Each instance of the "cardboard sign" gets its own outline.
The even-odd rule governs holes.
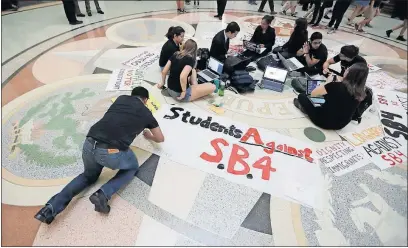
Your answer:
[[[152,47],[142,52],[131,59],[127,61],[123,62],[123,64],[134,68],[138,70],[142,70],[142,71],[151,65],[159,59],[160,49],[159,47]]]
[[[341,176],[364,166],[371,162],[365,155],[357,150],[352,146],[346,142],[340,142],[333,144],[317,150],[317,154],[320,156],[318,160],[323,165],[329,169],[335,176]]]
[[[148,100],[146,104],[146,107],[154,114],[160,107],[161,106],[159,102],[151,95],[150,95]],[[117,97],[113,98],[112,97],[111,101],[114,102],[116,101]]]
[[[154,114],[165,136],[165,142],[158,144],[148,141],[142,136],[138,136],[132,145],[167,158],[174,161],[221,177],[236,183],[242,184],[260,191],[265,192],[277,197],[281,197],[314,208],[321,209],[321,173],[319,165],[316,163],[314,149],[307,143],[265,129],[251,127],[246,124],[241,123],[197,109],[191,110],[177,106],[164,105]]]
[[[403,89],[407,88],[407,82],[401,79],[397,79],[392,77],[386,73],[382,71],[378,71],[378,72],[368,74],[366,85],[372,88],[374,89],[372,90],[379,89],[390,90]]]
[[[380,168],[381,170],[403,164],[407,161],[407,147],[406,142],[402,144],[395,139],[390,137],[383,137],[377,139],[373,141],[368,142],[357,148],[361,153],[368,155],[370,160]]]

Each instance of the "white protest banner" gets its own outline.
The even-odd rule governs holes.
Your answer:
[[[370,63],[367,64],[369,69],[369,73],[375,72],[381,70],[381,68],[372,64],[368,64]]]
[[[373,73],[369,73],[367,78],[366,85],[372,88],[373,88],[373,90],[377,89],[394,90],[399,89],[403,89],[407,88],[407,82],[402,79],[397,79],[392,77],[385,72],[381,71],[378,71]]]
[[[143,77],[143,72],[135,69],[118,69],[113,71],[107,85],[106,90],[107,91],[130,91],[134,88],[141,85],[141,84]]]
[[[381,169],[381,170],[403,164],[407,161],[407,147],[406,143],[402,144],[394,138],[388,137],[383,137],[375,140],[367,142],[357,148],[361,152],[369,156],[369,159]]]
[[[384,136],[383,129],[381,125],[377,125],[377,126],[368,127],[360,129],[361,128],[357,128],[353,131],[349,132],[337,132],[352,145],[356,147],[361,145],[367,142]]]
[[[336,176],[341,176],[364,166],[372,162],[364,155],[364,154],[357,150],[347,142],[340,142],[330,145],[316,151],[320,157],[318,159],[320,163],[326,167]]]
[[[386,136],[391,137],[397,139],[401,143],[407,145],[408,139],[408,129],[407,124],[408,120],[407,115],[407,95],[403,93],[394,91],[376,90],[374,93],[377,100],[380,111],[380,117],[384,130]]]
[[[132,144],[142,149],[158,154],[181,164],[216,175],[236,183],[245,185],[260,191],[268,193],[274,196],[292,200],[317,209],[321,208],[321,170],[314,158],[315,154],[309,144],[262,128],[251,128],[247,124],[239,123],[217,115],[211,115],[200,109],[189,110],[178,106],[164,105],[154,114],[165,136],[165,141],[159,145],[148,141],[142,136],[138,136]]]
[[[159,55],[161,50],[159,47],[151,47],[137,55],[131,59],[127,61],[123,62],[123,64],[139,70],[143,71],[159,59]]]

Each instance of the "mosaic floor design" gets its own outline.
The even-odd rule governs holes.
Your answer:
[[[119,92],[106,92],[105,87],[113,70],[126,67],[122,63],[145,51],[154,49],[164,41],[164,35],[170,25],[183,25],[187,36],[196,40],[200,47],[209,47],[213,35],[231,21],[237,21],[242,29],[239,36],[230,43],[233,48],[253,33],[262,16],[250,12],[228,11],[221,22],[213,19],[214,12],[201,11],[179,15],[169,13],[146,16],[100,27],[63,42],[25,65],[3,88],[2,109],[2,217],[4,245],[65,246],[303,246],[407,246],[407,165],[381,171],[373,163],[337,178],[323,168],[324,178],[324,211],[315,210],[226,180],[216,176],[169,160],[132,146],[141,166],[140,171],[131,183],[111,200],[112,212],[107,216],[101,216],[94,211],[87,197],[115,173],[105,169],[96,185],[80,194],[60,216],[49,226],[37,222],[31,217],[47,200],[83,170],[80,148],[88,130],[105,112]],[[342,139],[336,132],[319,129],[293,107],[292,100],[296,96],[290,86],[286,86],[283,94],[259,89],[252,95],[241,96],[228,92],[225,97],[225,117],[254,126],[261,127],[322,147]],[[324,35],[323,42],[333,55],[345,44],[356,44],[368,62],[378,66],[394,77],[406,79],[406,51],[344,30],[333,35]],[[162,104],[174,104],[173,100],[153,86],[160,78],[157,66],[146,67],[141,84]],[[283,44],[288,38],[294,26],[294,20],[278,16],[273,24],[277,34],[277,44]],[[208,97],[196,102],[183,104],[190,109],[200,109],[210,113]],[[21,221],[27,221],[27,225],[21,225]]]

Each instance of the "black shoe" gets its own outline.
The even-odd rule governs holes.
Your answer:
[[[76,17],[84,17],[86,16],[82,13],[80,13],[76,15],[78,16]]]
[[[387,37],[390,37],[390,34],[394,31],[392,30],[387,30],[386,33]]]
[[[213,16],[216,18],[220,18],[220,16],[218,15]]]
[[[88,17],[89,16],[92,16],[92,13],[91,12],[87,12]]]
[[[110,207],[108,204],[108,200],[101,190],[99,190],[97,191],[89,197],[89,199],[91,202],[91,203],[95,205],[95,206],[94,210],[98,212],[108,214],[110,211]]]
[[[81,24],[84,22],[82,21],[76,20],[78,21],[70,22],[71,25],[76,25]]]
[[[398,36],[396,39],[400,41],[406,41],[406,39],[402,36]]]
[[[103,14],[105,13],[101,10],[97,10],[97,13],[102,14]]]
[[[258,12],[263,13],[266,11],[258,9]]]
[[[218,19],[221,20],[222,20],[222,16],[219,16]]]
[[[330,19],[330,17],[326,15],[323,17],[326,19]]]
[[[48,206],[44,206],[34,217],[34,218],[40,221],[49,225],[50,224],[51,224],[54,219],[54,217],[52,215],[52,209]]]

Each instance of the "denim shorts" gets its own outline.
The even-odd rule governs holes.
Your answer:
[[[180,100],[176,99],[182,94],[178,92],[176,92],[168,88],[167,89],[168,92],[170,96],[172,96],[175,100],[183,102],[188,102],[190,100],[191,94],[191,87],[187,88],[185,97],[183,98],[185,99]]]

